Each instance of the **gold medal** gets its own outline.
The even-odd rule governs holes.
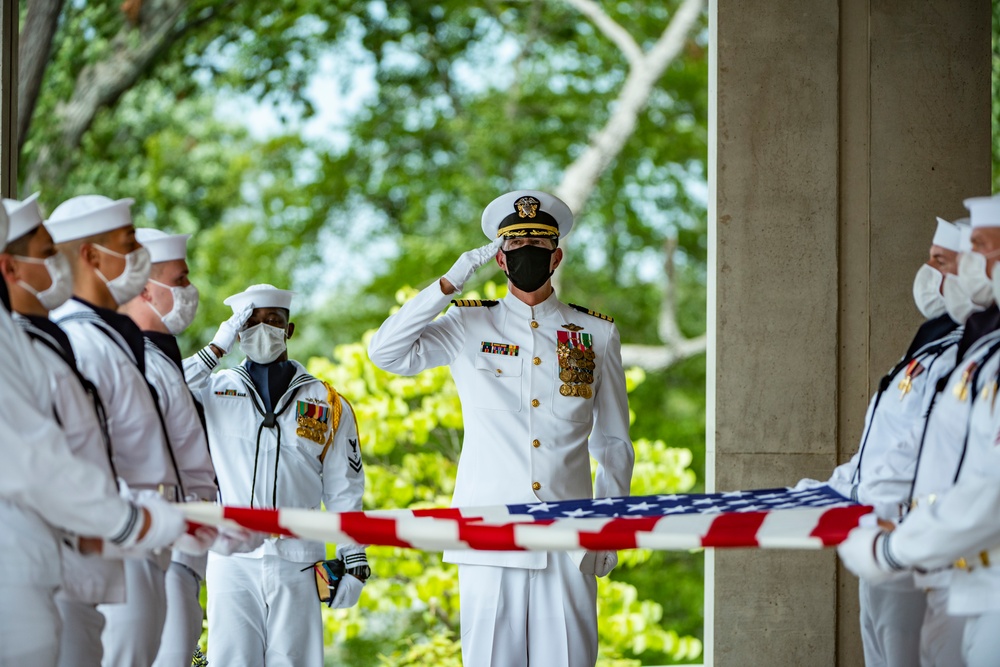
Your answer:
[[[595,378],[591,375],[585,375],[582,379],[584,383],[588,384],[588,385],[593,383]]]
[[[596,364],[592,361],[588,361],[585,363],[585,367],[590,370],[594,370],[596,368]]]
[[[596,354],[591,349],[587,349],[586,351],[585,349],[584,355],[588,360],[592,360],[596,358]]]
[[[572,395],[572,388],[567,384],[562,384],[559,390],[560,394],[564,396],[568,396]]]
[[[573,348],[570,353],[570,355],[573,359],[578,360],[582,359],[584,355],[582,351],[577,348]]]
[[[572,370],[564,369],[559,373],[559,377],[561,381],[566,382],[571,382],[574,378],[574,374]]]
[[[583,384],[576,387],[577,391],[577,395],[583,398],[588,399],[592,397],[592,391],[591,387],[587,384]]]
[[[898,387],[901,393],[900,397],[901,402],[905,396],[911,391],[912,387],[912,379],[908,376],[899,382]]]

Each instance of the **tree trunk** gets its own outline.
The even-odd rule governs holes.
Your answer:
[[[31,122],[49,59],[53,37],[56,31],[63,6],[65,0],[29,0],[23,26],[20,33],[18,51],[18,152],[22,148],[29,131]]]

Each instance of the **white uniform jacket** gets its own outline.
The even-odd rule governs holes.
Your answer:
[[[629,435],[629,414],[618,330],[612,322],[560,302],[554,294],[533,308],[509,293],[502,301],[454,308],[435,320],[449,300],[436,281],[384,322],[369,344],[369,356],[378,368],[410,376],[431,367],[449,365],[461,398],[465,432],[452,502],[456,507],[539,502],[628,495],[635,454]],[[546,553],[467,551],[445,553],[448,562],[540,569],[547,565]],[[566,360],[561,356],[567,349],[588,353],[584,358]],[[590,456],[597,460],[596,482],[591,483]],[[589,360],[592,364],[589,374],[580,364]]]
[[[0,582],[21,584],[58,585],[61,578],[58,566],[59,552],[55,536],[49,524],[78,533],[120,540],[126,536],[139,518],[138,509],[106,490],[111,482],[101,468],[73,456],[64,434],[53,416],[53,398],[46,371],[28,338],[13,321],[5,308],[0,307],[0,421],[4,434],[0,441],[0,524],[4,528],[0,533]],[[52,491],[57,484],[58,494]]]
[[[1000,410],[996,404],[998,383],[1000,383],[1000,350],[984,362],[979,380],[981,388],[972,406],[969,427],[969,433],[958,478],[957,485],[974,484],[981,479],[991,479],[1000,487]],[[1000,611],[1000,551],[985,554],[981,552],[965,554],[963,566],[954,569],[948,599],[948,612],[957,615],[969,615]],[[973,531],[980,534],[988,533],[990,527],[979,525]],[[994,515],[989,521],[996,522],[998,517]],[[930,535],[926,539],[937,540],[936,536]]]
[[[66,332],[76,353],[79,370],[97,386],[106,409],[117,474],[126,481],[131,490],[159,489],[160,485],[172,489],[178,488],[178,477],[153,395],[133,350],[119,333],[102,319],[90,305],[73,298],[49,315]],[[169,491],[166,497],[173,499]]]
[[[959,473],[968,437],[971,408],[978,396],[985,378],[980,370],[992,347],[1000,341],[1000,331],[993,331],[977,339],[963,355],[950,375],[941,383],[926,422],[922,442],[918,446],[916,469],[912,486],[912,503],[916,506],[935,502],[939,495],[953,486]],[[951,576],[950,570],[915,575],[916,585],[926,588],[949,586]]]
[[[896,521],[907,504],[916,461],[916,454],[930,402],[934,395],[938,380],[953,371],[961,329],[956,329],[940,339],[931,341],[904,357],[882,380],[868,407],[860,446],[850,461],[837,467],[828,481],[829,485],[843,495],[863,504],[873,505],[880,518]]]
[[[323,455],[334,408],[329,404],[327,387],[295,361],[296,372],[283,395],[274,404],[275,424],[266,428],[263,403],[244,365],[211,373],[217,362],[210,349],[206,348],[184,361],[185,375],[192,390],[204,406],[210,444],[222,501],[225,505],[261,508],[295,508],[318,509],[323,505],[330,512],[361,510],[364,488],[364,473],[355,418],[349,403],[338,395],[341,417],[332,442]],[[323,542],[300,539],[271,538],[255,551],[241,556],[259,558],[269,554],[297,562],[317,561],[326,558]],[[322,434],[307,425],[303,418],[313,419],[327,426]],[[338,552],[361,552],[363,546],[340,544]]]
[[[14,320],[29,336],[50,382],[55,416],[62,428],[73,455],[101,469],[104,475],[92,482],[101,486],[103,492],[113,496],[119,492],[114,483],[115,476],[111,461],[110,441],[97,411],[103,409],[89,393],[77,371],[72,366],[72,357],[67,357],[61,342],[26,317],[14,313]],[[122,560],[82,555],[63,540],[61,546],[62,568],[64,576],[63,590],[71,599],[92,604],[118,602],[124,601],[125,588],[124,571]],[[54,323],[48,323],[48,327],[55,327]]]

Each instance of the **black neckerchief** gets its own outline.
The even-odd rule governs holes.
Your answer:
[[[0,301],[9,313],[11,311],[11,306],[9,294],[5,281],[0,280]]]
[[[297,371],[295,364],[290,361],[277,361],[266,364],[259,364],[247,358],[246,367],[257,391],[263,401],[266,412],[272,413],[277,402],[286,391]]]
[[[1000,312],[996,304],[992,304],[986,310],[972,314],[965,324],[965,328],[957,350],[957,360],[961,361],[973,344],[985,335],[1000,328]]]
[[[24,315],[34,326],[50,336],[56,341],[61,349],[60,354],[73,369],[77,368],[75,356],[73,349],[68,336],[58,325],[51,321],[48,317],[35,315]]]
[[[145,363],[144,340],[142,332],[132,319],[113,310],[94,305],[79,297],[73,296],[75,300],[90,308],[104,321],[125,340],[134,357],[139,370],[145,375]]]
[[[143,336],[166,355],[176,366],[183,374],[183,361],[176,337],[172,334],[154,331],[142,331]]]
[[[926,321],[920,326],[903,359],[907,364],[919,350],[926,345],[932,342],[940,339],[958,327],[958,324],[953,321],[949,315],[945,314],[938,317]]]

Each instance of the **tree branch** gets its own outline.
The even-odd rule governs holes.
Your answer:
[[[24,23],[20,33],[18,51],[18,151],[22,148],[29,131],[32,117],[41,90],[41,86],[49,59],[53,38],[57,28],[64,0],[29,0]]]
[[[625,143],[634,131],[638,116],[648,102],[654,85],[682,48],[686,35],[695,23],[701,11],[703,0],[684,0],[653,47],[630,65],[626,80],[614,104],[614,110],[602,129],[596,134],[582,154],[569,165],[555,193],[574,211],[580,211],[593,190],[597,180],[621,151]],[[575,2],[585,2],[588,0],[571,0]]]
[[[599,5],[591,0],[565,0],[582,14],[591,20],[601,33],[615,44],[623,54],[631,66],[637,65],[643,57],[642,50],[629,33],[620,25],[608,16]]]

